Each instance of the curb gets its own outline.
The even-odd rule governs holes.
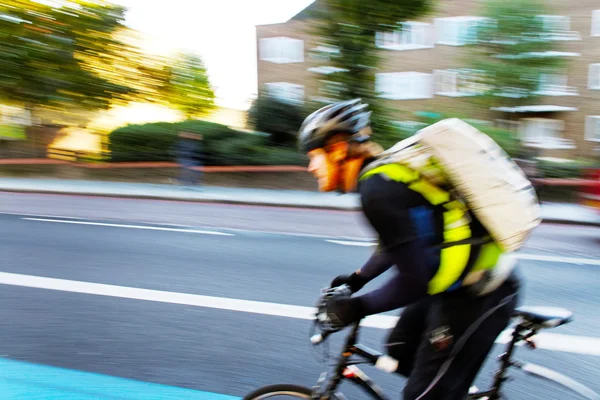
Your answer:
[[[177,169],[180,168],[179,164],[170,161],[158,162],[121,162],[99,163],[82,163],[53,159],[0,159],[0,166],[31,166],[58,165],[69,166],[74,168],[91,169],[114,169],[118,170],[127,169],[144,169],[167,168]],[[256,173],[267,172],[274,172],[278,173],[289,172],[302,172],[307,173],[307,167],[296,165],[210,165],[206,166],[193,167],[193,169],[200,170],[206,173],[217,172],[252,172]]]
[[[46,190],[44,189],[0,188],[0,192],[17,193],[51,194],[81,196],[113,198],[177,201],[182,202],[216,204],[245,205],[271,207],[322,210],[357,212],[361,210],[360,206],[306,204],[278,202],[258,201],[240,199],[220,198],[195,198],[161,195],[114,193],[96,192],[63,191],[51,189]],[[581,226],[600,227],[600,221],[596,222],[592,221],[571,221],[563,219],[553,218],[544,218],[541,224],[551,224],[577,226]]]
[[[50,194],[94,197],[117,198],[134,199],[161,200],[196,203],[219,204],[244,205],[270,207],[304,209],[356,212],[361,210],[360,206],[355,207],[327,205],[272,202],[216,198],[189,198],[172,196],[158,195],[129,194],[117,193],[103,193],[68,191],[49,190],[39,189],[24,189],[0,188],[0,192],[15,193]]]

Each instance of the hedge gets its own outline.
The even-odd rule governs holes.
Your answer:
[[[110,161],[119,162],[152,161],[173,161],[174,158],[170,150],[177,140],[177,133],[182,130],[199,133],[204,136],[203,147],[206,165],[307,165],[306,155],[301,154],[294,148],[273,146],[268,135],[238,131],[223,125],[199,120],[189,120],[178,123],[151,123],[140,125],[130,125],[119,128],[110,133],[108,147]],[[539,160],[536,164],[542,178],[564,178],[581,177],[584,168],[594,166],[598,167],[598,163],[576,161],[569,163],[561,163]],[[508,154],[514,157],[519,155],[521,147],[518,140],[511,132],[486,125],[472,124],[492,137]],[[375,133],[374,139],[388,148],[396,142],[414,134],[413,130],[387,124],[386,129]],[[423,121],[427,123],[437,122],[442,117]]]
[[[291,147],[295,147],[296,138],[296,134],[305,118],[308,114],[300,105],[283,101],[271,95],[266,91],[262,90],[258,98],[254,100],[248,112],[248,123],[254,130],[269,133],[271,142],[277,145],[282,145]]]
[[[545,178],[584,178],[586,170],[589,169],[600,168],[600,163],[592,161],[583,161],[575,160],[568,162],[559,162],[541,159],[536,162],[536,166],[539,172],[540,177]]]
[[[205,165],[272,165],[276,164],[299,165],[306,165],[306,158],[293,149],[288,149],[271,145],[267,136],[238,131],[223,125],[199,120],[189,120],[178,123],[151,123],[139,125],[128,125],[117,129],[109,134],[108,148],[112,162],[157,161],[173,161],[174,157],[171,150],[177,139],[177,133],[183,130],[200,134],[204,136],[203,145],[204,161]]]

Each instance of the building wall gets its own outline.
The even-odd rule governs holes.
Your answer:
[[[297,21],[292,20],[287,23],[257,26],[257,60],[258,82],[259,91],[266,83],[279,82],[287,82],[305,86],[305,95],[310,96],[317,92],[318,85],[317,74],[311,73],[308,68],[326,65],[325,61],[316,60],[311,58],[309,54],[310,49],[317,46],[318,39],[315,35],[311,34],[311,24],[309,20]],[[281,63],[276,63],[262,60],[260,55],[261,49],[261,38],[285,37],[303,41],[303,62]]]
[[[598,36],[592,36],[592,12],[600,9],[600,0],[582,0],[575,2],[567,2],[563,0],[547,0],[553,15],[568,16],[572,40],[556,41],[561,51],[580,54],[575,57],[569,57],[564,73],[567,77],[567,86],[575,88],[577,96],[543,96],[539,104],[573,107],[578,111],[573,111],[528,115],[490,111],[477,118],[490,120],[538,117],[564,120],[564,130],[561,135],[575,148],[551,148],[556,146],[542,146],[543,155],[570,157],[575,156],[594,157],[600,156],[600,141],[591,141],[585,139],[586,117],[600,114],[600,89],[590,89],[589,84],[590,64],[600,63],[600,27],[596,28]],[[304,86],[304,98],[317,97],[318,79],[326,79],[326,75],[320,75],[307,70],[312,67],[327,65],[325,61],[315,60],[309,56],[309,50],[318,45],[318,38],[310,33],[310,20],[292,20],[284,24],[257,26],[258,54],[258,86],[272,82],[288,82]],[[381,49],[383,57],[379,73],[408,72],[432,74],[434,70],[443,70],[462,67],[467,56],[466,47],[437,43],[446,37],[435,23],[436,18],[481,15],[482,0],[455,0],[439,2],[434,13],[416,21],[431,24],[430,47],[400,50]],[[418,111],[443,111],[468,112],[473,106],[464,98],[435,94],[435,77],[431,76],[433,91],[427,98],[404,99],[385,99],[386,104],[397,111],[397,120],[411,119],[411,113]],[[260,56],[261,39],[278,36],[304,40],[304,53],[303,62],[279,64],[262,60]],[[600,25],[599,14],[597,24]]]

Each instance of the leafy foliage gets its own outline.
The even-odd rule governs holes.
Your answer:
[[[206,115],[210,111],[215,107],[214,99],[215,95],[209,81],[206,69],[201,58],[195,55],[186,53],[178,55],[173,65],[169,66],[169,83],[166,89],[165,93],[169,103],[174,107],[178,109],[188,118]]]
[[[481,25],[478,30],[477,40],[473,44],[466,60],[470,68],[483,72],[479,77],[479,82],[485,89],[485,95],[472,98],[478,103],[487,107],[508,105],[513,106],[534,103],[539,97],[540,82],[544,74],[555,74],[565,65],[564,59],[548,53],[559,49],[552,39],[553,32],[543,22],[539,16],[549,14],[542,2],[535,0],[491,0],[484,3],[484,15],[488,18],[488,22]]]
[[[171,150],[177,139],[177,133],[183,130],[200,134],[204,137],[203,144],[204,157],[206,165],[264,165],[279,164],[304,165],[306,161],[303,155],[298,154],[295,150],[269,146],[268,139],[264,136],[234,130],[223,125],[197,120],[189,120],[179,123],[154,123],[139,125],[130,125],[114,130],[109,137],[109,147],[111,161],[170,161],[174,159]]]
[[[30,110],[46,110],[68,112],[79,110],[83,115],[87,111],[107,108],[111,105],[136,101],[169,104],[180,110],[188,117],[202,116],[214,107],[214,93],[210,85],[203,62],[199,57],[185,53],[172,60],[144,53],[139,48],[139,35],[123,25],[125,8],[100,0],[47,1],[41,2],[30,0],[5,0],[0,5],[0,102],[24,106]]]
[[[29,109],[38,106],[65,107],[76,102],[78,107],[93,109],[106,107],[113,98],[123,96],[132,91],[130,87],[111,81],[94,73],[83,59],[105,60],[110,57],[114,49],[122,48],[123,44],[116,41],[112,35],[121,25],[124,18],[124,8],[99,1],[73,1],[54,7],[29,0],[5,0],[0,6],[0,101],[25,104]]]
[[[332,66],[339,68],[339,72],[328,75],[327,81],[339,83],[338,90],[328,96],[336,100],[345,100],[355,98],[361,98],[370,104],[374,114],[374,120],[377,121],[379,116],[384,120],[388,112],[380,104],[375,91],[375,72],[380,62],[380,51],[376,45],[376,34],[380,31],[392,31],[401,29],[401,22],[421,16],[432,10],[433,0],[376,0],[367,2],[360,0],[322,0],[319,7],[315,7],[312,15],[318,22],[314,33],[321,37],[323,48],[329,50],[323,55],[330,59]]]
[[[261,92],[248,111],[248,121],[250,125],[254,130],[270,134],[271,140],[274,144],[292,146],[295,142],[296,135],[305,117],[302,107],[280,100],[276,97],[271,95],[266,91]]]

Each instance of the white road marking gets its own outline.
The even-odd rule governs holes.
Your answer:
[[[198,230],[171,228],[151,226],[131,225],[107,223],[103,223],[80,221],[56,220],[52,219],[32,218],[22,218],[25,220],[47,222],[57,223],[74,224],[98,226],[114,227],[123,228],[135,229],[150,230],[165,231],[178,232],[202,234],[212,235],[229,236],[235,236],[234,234],[214,231]]]
[[[598,259],[579,258],[571,257],[566,257],[551,255],[527,254],[516,254],[516,258],[523,260],[543,261],[563,263],[600,266],[600,260]],[[328,242],[348,246],[370,247],[378,245],[374,242],[356,241],[325,240]]]
[[[8,215],[26,217],[50,218],[63,219],[70,219],[81,220],[84,218],[78,217],[62,216],[58,215],[54,215],[34,214],[12,213],[8,212],[0,212],[0,215]]]
[[[370,242],[356,241],[352,241],[332,240],[326,240],[327,242],[348,246],[370,247],[378,245],[377,244],[377,243]]]
[[[556,256],[545,255],[531,254],[519,254],[517,257],[520,259],[525,260],[546,261],[553,262],[575,264],[600,266],[600,260],[598,259],[579,258]]]
[[[80,220],[83,218],[75,217],[45,216],[38,215],[45,218],[35,218],[25,217],[21,219],[36,221],[75,224],[103,226],[163,231],[184,232],[202,234],[228,236],[236,236],[232,233],[193,229],[183,229],[123,224],[105,223],[51,219],[46,218],[63,218]],[[346,246],[365,247],[373,247],[378,244],[375,242],[366,240],[357,240],[353,238],[347,238],[348,240],[327,239],[331,236],[271,231],[261,231],[231,228],[221,228],[225,230],[236,232],[249,232],[303,237],[322,238],[327,242]],[[577,257],[566,257],[555,255],[527,254],[517,254],[516,257],[521,260],[544,261],[570,264],[600,266],[600,259],[593,259]],[[192,226],[174,224],[154,223],[154,225],[188,227],[192,228]],[[17,215],[21,216],[27,214],[22,214],[0,213],[1,214]]]
[[[310,307],[218,297],[127,287],[28,275],[0,272],[0,284],[85,294],[185,305],[282,317],[307,320],[314,319],[315,309]],[[600,356],[600,338],[550,333],[543,332],[536,336],[536,343],[541,349]],[[384,315],[369,316],[361,324],[366,327],[382,329],[390,329],[397,323],[398,317]],[[500,335],[496,343],[503,344],[508,339],[511,331],[507,330]]]
[[[237,232],[252,233],[274,235],[289,236],[294,237],[313,238],[320,239],[333,240],[333,238],[342,239],[352,241],[359,241],[363,240],[363,238],[359,237],[344,236],[322,235],[316,234],[300,233],[286,232],[274,230],[257,230],[251,229],[229,228],[223,228],[224,229],[230,231]],[[364,238],[365,241],[370,239],[368,238]]]

